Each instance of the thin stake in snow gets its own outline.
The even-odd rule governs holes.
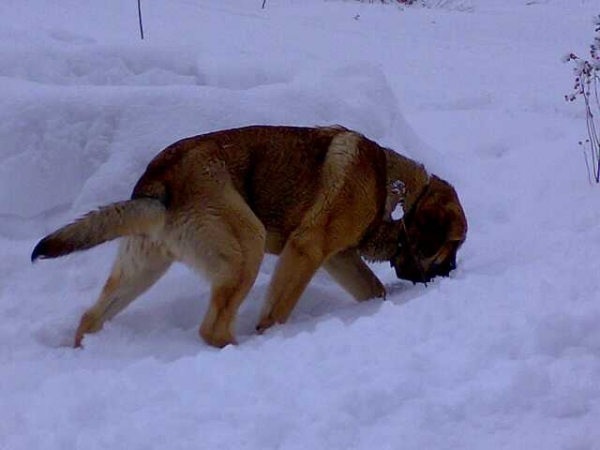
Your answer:
[[[137,0],[138,8],[138,14],[140,31],[140,35],[142,40],[144,39],[144,34],[142,17],[141,4],[141,0]]]

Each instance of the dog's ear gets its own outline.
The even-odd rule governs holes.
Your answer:
[[[388,183],[387,187],[385,208],[384,217],[384,221],[391,222],[402,219],[404,212],[404,201],[407,193],[405,184],[400,180],[393,180]]]
[[[465,241],[468,227],[466,216],[455,190],[449,183],[433,175],[431,182],[432,190],[432,194],[426,202],[423,202],[423,207],[429,214],[433,215],[437,211],[439,223],[444,225],[446,231],[445,242],[458,241]]]
[[[459,203],[450,205],[452,209],[451,214],[450,227],[447,238],[449,242],[462,242],[466,239],[467,229],[468,227],[465,215]]]

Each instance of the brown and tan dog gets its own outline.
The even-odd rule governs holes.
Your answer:
[[[456,252],[466,237],[467,225],[466,218],[455,191],[447,182],[427,173],[423,166],[343,127],[310,128],[267,126],[254,126],[216,132],[181,140],[166,148],[151,162],[133,190],[131,200],[112,204],[92,212],[42,239],[33,250],[32,259],[58,257],[123,236],[116,261],[98,300],[83,316],[75,336],[75,346],[80,346],[85,333],[95,332],[159,279],[174,261],[179,261],[208,276],[212,284],[210,304],[199,333],[207,343],[219,347],[236,342],[233,331],[237,309],[253,285],[265,252],[280,255],[256,331],[261,332],[274,324],[286,321],[311,278],[322,266],[358,301],[385,296],[385,288],[363,260],[390,261],[399,277],[423,283],[438,275],[447,275],[455,266]],[[394,220],[391,213],[401,203],[406,213],[403,220]]]

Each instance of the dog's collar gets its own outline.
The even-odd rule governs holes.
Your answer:
[[[413,196],[414,200],[411,199],[411,202],[406,202],[405,206],[409,207],[404,210],[403,220],[413,211],[423,198],[429,190],[432,177],[427,171],[425,171],[426,179],[418,193]],[[407,192],[407,200],[410,195],[410,192]]]
[[[416,254],[409,235],[405,222],[410,215],[414,212],[419,204],[427,194],[430,188],[431,176],[427,173],[427,181],[413,202],[408,211],[404,211],[404,215],[400,221],[401,225],[398,244],[393,259],[397,258],[402,250],[404,241],[413,264],[417,267],[422,279],[423,283],[427,284],[425,273],[423,268]]]

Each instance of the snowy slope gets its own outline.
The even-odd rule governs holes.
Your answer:
[[[143,0],[147,40],[139,42],[135,2],[5,0],[0,8],[0,190],[0,449],[391,449],[600,449],[600,227],[599,188],[590,186],[577,142],[586,135],[581,107],[563,102],[573,77],[560,58],[569,51],[583,53],[593,34],[591,15],[600,11],[592,0],[482,0],[430,1],[431,9],[317,0],[270,0],[262,11],[258,0]],[[357,305],[324,274],[319,273],[302,298],[289,323],[258,337],[252,333],[275,259],[267,258],[237,324],[240,345],[218,351],[199,341],[197,329],[207,304],[209,285],[183,267],[174,267],[155,287],[98,334],[86,337],[84,351],[69,348],[80,314],[95,300],[114,256],[115,243],[59,260],[29,265],[30,249],[43,234],[100,204],[126,198],[148,161],[163,147],[182,137],[252,123],[315,125],[341,123],[421,161],[455,185],[469,217],[469,235],[452,276],[423,287],[399,282],[386,264],[374,267],[390,291],[389,300]]]

